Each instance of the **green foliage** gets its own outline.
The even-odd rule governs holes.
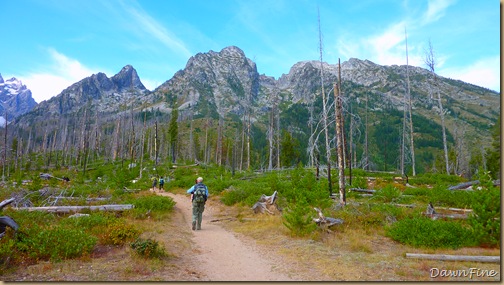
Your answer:
[[[499,117],[494,125],[491,130],[492,140],[492,144],[490,148],[486,150],[487,167],[491,174],[492,178],[496,179],[500,177],[501,171],[501,160],[500,162],[501,154],[500,152],[501,148],[501,134],[500,113]]]
[[[288,132],[284,130],[282,133],[281,144],[281,150],[282,148],[281,157],[281,165],[286,167],[290,167],[296,165],[301,162],[301,158],[300,145],[299,141],[295,138]]]
[[[167,255],[166,251],[156,240],[148,239],[137,238],[135,241],[130,244],[130,247],[139,255],[146,258],[156,258],[163,257]]]
[[[475,195],[475,192],[463,191],[452,191],[448,190],[444,187],[435,185],[431,190],[427,198],[431,202],[436,206],[444,206],[462,208],[470,208]]]
[[[153,194],[148,194],[150,195],[144,196],[136,197],[130,200],[127,200],[127,202],[133,204],[135,209],[143,211],[148,211],[167,212],[172,210],[175,205],[175,203],[171,197],[161,196]]]
[[[444,186],[455,185],[461,183],[464,179],[456,175],[450,175],[439,173],[424,173],[418,175],[414,177],[409,177],[409,183],[413,185],[431,185]]]
[[[359,176],[355,176],[353,177],[352,178],[352,183],[351,188],[354,188],[367,189],[367,178],[365,177]]]
[[[291,203],[288,208],[287,207],[282,216],[284,220],[283,223],[290,231],[291,235],[300,237],[305,236],[311,233],[316,229],[316,225],[313,221],[314,216],[314,212],[306,200],[302,195],[298,195],[295,203]]]
[[[474,201],[472,205],[473,213],[471,216],[469,221],[472,227],[475,238],[481,245],[488,246],[499,246],[501,237],[501,199],[500,190],[498,187],[494,187],[489,173],[481,171],[480,180],[481,189],[477,190],[478,194],[474,196]]]
[[[91,252],[97,242],[97,238],[79,229],[70,228],[63,226],[55,226],[43,229],[36,227],[29,228],[24,234],[20,234],[15,245],[15,250],[23,253],[35,260],[51,260],[58,261],[64,259],[68,259],[82,256]]]
[[[140,232],[135,226],[128,224],[122,220],[118,220],[107,227],[107,230],[102,239],[103,244],[118,245],[122,245],[132,241],[139,237]]]
[[[401,191],[389,183],[388,185],[387,185],[381,189],[379,189],[374,193],[373,198],[386,203],[393,202],[397,200],[401,194]]]
[[[391,225],[387,230],[386,235],[399,242],[416,247],[423,248],[450,248],[455,249],[466,246],[473,246],[475,243],[470,230],[458,223],[452,221],[434,220],[423,217],[414,217],[399,221]]]

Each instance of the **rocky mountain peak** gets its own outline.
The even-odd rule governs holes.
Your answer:
[[[17,117],[32,110],[37,104],[33,98],[31,92],[21,81],[14,77],[4,81],[0,74],[0,113],[3,114],[6,112],[8,113],[9,119]]]
[[[118,74],[114,75],[111,79],[115,84],[118,88],[119,90],[138,89],[142,90],[146,90],[145,86],[142,83],[135,69],[130,65],[125,65]]]

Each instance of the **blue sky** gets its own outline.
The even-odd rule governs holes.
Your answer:
[[[167,0],[163,1],[147,0],[2,0],[0,7],[0,24],[2,28],[0,40],[0,74],[6,79],[17,76],[30,89],[37,103],[57,95],[68,86],[95,73],[103,72],[110,77],[119,72],[123,66],[130,64],[136,69],[144,85],[151,90],[168,80],[179,70],[183,69],[191,56],[212,50],[218,52],[224,47],[233,45],[242,49],[247,57],[256,62],[259,73],[278,78],[300,60],[320,60],[317,12],[319,10],[323,44],[323,60],[332,64],[352,58],[367,59],[381,65],[406,65],[405,44],[405,28],[408,35],[409,64],[425,68],[424,58],[429,39],[434,47],[437,65],[436,72],[441,76],[458,79],[500,92],[500,2],[496,0],[291,0]]]

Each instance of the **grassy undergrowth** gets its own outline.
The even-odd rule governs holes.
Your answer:
[[[55,261],[89,256],[93,249],[101,245],[130,246],[136,254],[147,257],[161,257],[166,254],[155,239],[143,238],[141,233],[150,230],[142,227],[142,221],[160,222],[170,216],[175,203],[171,198],[154,195],[146,190],[151,187],[151,178],[165,176],[165,191],[187,189],[193,185],[196,177],[202,176],[212,196],[217,196],[225,207],[238,209],[235,214],[241,224],[235,229],[256,236],[266,235],[279,242],[287,237],[296,240],[323,242],[329,249],[345,245],[350,252],[373,253],[377,250],[373,245],[377,237],[391,239],[408,246],[430,249],[449,249],[473,246],[499,247],[500,237],[500,189],[493,187],[485,177],[480,178],[482,191],[448,191],[447,187],[461,182],[459,177],[440,175],[424,175],[410,178],[411,187],[395,182],[392,174],[377,174],[372,187],[368,183],[368,178],[376,174],[355,170],[351,188],[372,188],[376,191],[374,197],[364,197],[355,192],[347,192],[347,205],[342,207],[329,196],[327,179],[315,177],[312,170],[299,167],[295,169],[263,173],[243,172],[233,174],[224,168],[204,166],[172,168],[168,165],[145,165],[141,172],[139,166],[130,168],[123,163],[105,164],[93,166],[85,174],[72,170],[59,169],[52,174],[58,177],[70,177],[70,183],[56,179],[44,180],[32,173],[6,182],[0,191],[1,198],[5,199],[21,193],[25,202],[29,202],[31,206],[42,206],[52,202],[50,195],[79,197],[64,204],[134,204],[134,209],[116,213],[83,211],[87,216],[69,219],[68,214],[20,211],[7,208],[2,213],[15,219],[20,226],[20,231],[16,234],[10,230],[0,241],[0,274],[6,270],[47,260]],[[438,207],[474,208],[476,215],[465,221],[432,221],[421,215],[429,202]],[[282,215],[261,218],[259,222],[243,222],[241,218],[250,216],[252,207],[262,195],[271,195],[276,191],[278,195],[277,203]],[[325,216],[344,220],[344,224],[332,227],[329,232],[325,228],[317,227],[312,219],[318,216],[313,207],[320,208]],[[338,193],[338,180],[333,182],[333,193]],[[85,198],[104,198],[108,199],[89,202]],[[406,204],[413,207],[397,206]]]

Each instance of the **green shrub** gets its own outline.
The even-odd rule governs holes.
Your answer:
[[[314,212],[312,207],[310,207],[305,198],[300,194],[295,202],[296,203],[291,203],[288,208],[284,211],[282,216],[284,220],[283,223],[290,231],[292,236],[305,236],[311,233],[315,230],[317,226],[313,221],[314,216]]]
[[[99,212],[92,212],[87,216],[83,216],[79,217],[69,218],[62,219],[58,224],[63,225],[77,229],[81,229],[93,235],[100,236],[100,233],[104,233],[109,225],[117,222],[118,218],[115,217],[113,213]]]
[[[449,190],[443,186],[436,185],[434,188],[432,188],[428,196],[428,200],[434,204],[434,206],[441,206],[461,208],[469,208],[474,198],[475,193],[468,191],[453,191]]]
[[[416,247],[433,248],[450,248],[455,249],[466,246],[471,246],[475,244],[471,231],[460,224],[452,221],[434,220],[424,217],[415,217],[399,221],[391,225],[387,230],[386,235],[399,242]]]
[[[127,224],[123,220],[119,220],[109,225],[106,232],[102,238],[102,242],[105,244],[118,245],[122,245],[132,241],[139,237],[140,232],[135,226]]]
[[[368,188],[367,182],[367,178],[366,177],[358,176],[352,178],[352,183],[351,188],[355,188],[366,189]]]
[[[483,173],[480,177],[480,185],[481,189],[474,192],[478,194],[474,196],[474,200],[472,206],[473,212],[469,220],[472,227],[475,238],[479,244],[486,246],[499,246],[501,237],[501,200],[500,189],[492,184],[491,176],[487,173],[479,172]]]
[[[164,196],[154,195],[156,194],[149,194],[151,195],[137,197],[127,202],[134,205],[135,209],[147,211],[149,210],[157,212],[168,212],[172,210],[175,205],[175,203],[172,198]]]
[[[41,211],[34,211],[20,210],[18,211],[7,208],[2,213],[2,215],[7,215],[14,219],[18,225],[22,228],[29,228],[35,225],[49,225],[53,224],[57,222],[57,216],[53,213]]]
[[[163,257],[167,255],[165,249],[156,241],[151,239],[147,239],[137,238],[134,242],[130,244],[130,247],[139,255],[148,258],[156,258]]]
[[[63,226],[55,226],[50,228],[39,230],[35,228],[31,228],[28,234],[21,234],[16,245],[16,249],[29,255],[32,259],[39,260],[51,260],[58,261],[64,259],[76,258],[90,253],[94,247],[97,241],[97,238],[88,234],[81,230],[68,228]]]
[[[398,199],[401,194],[401,191],[397,188],[392,185],[389,184],[384,187],[383,188],[378,190],[374,193],[373,198],[383,202],[392,202]]]

